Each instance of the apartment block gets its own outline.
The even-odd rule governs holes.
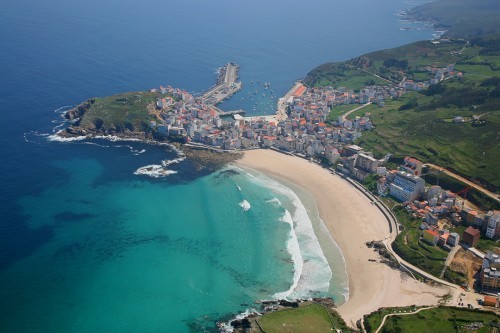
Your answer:
[[[484,257],[482,266],[480,278],[481,284],[481,290],[484,292],[500,292],[500,259],[499,255],[490,252]]]
[[[421,178],[405,172],[400,171],[396,173],[393,181],[390,186],[390,194],[399,200],[404,202],[411,201],[415,200],[424,190],[425,186],[425,181]]]

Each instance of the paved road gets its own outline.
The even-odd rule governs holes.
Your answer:
[[[372,104],[372,102],[367,102],[369,103],[364,104],[349,111],[342,115],[342,121],[345,121],[347,116],[354,112],[359,110],[367,106]]]
[[[230,85],[234,83],[237,79],[237,67],[230,64],[229,64],[227,69],[225,77],[224,82],[226,85]]]
[[[431,306],[433,307],[429,307],[421,308],[413,312],[405,313],[397,313],[389,314],[385,315],[381,323],[381,324],[375,332],[376,333],[377,333],[381,330],[384,325],[387,318],[393,316],[399,316],[415,314],[420,312],[421,311],[426,310],[437,307],[435,306]]]
[[[451,177],[456,179],[464,183],[485,194],[499,203],[500,203],[500,195],[494,193],[474,183],[469,180],[454,173],[444,168],[433,164],[427,163],[423,165],[438,170],[446,174]]]
[[[292,96],[294,92],[304,85],[300,82],[296,82],[294,86],[290,89],[284,97],[278,99],[277,106],[277,110],[275,118],[278,121],[284,120],[288,117],[286,112],[287,104],[288,99]]]
[[[201,98],[208,100],[210,100],[211,104],[218,104],[224,99],[235,93],[237,90],[241,89],[241,82],[236,82],[238,78],[238,66],[231,64],[226,64],[224,70],[224,79],[221,83],[217,84],[203,94]]]

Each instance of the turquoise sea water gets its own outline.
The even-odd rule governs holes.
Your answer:
[[[152,146],[136,142],[111,142],[104,140],[54,143],[47,138],[61,122],[60,113],[87,98],[169,84],[197,93],[214,83],[216,68],[231,60],[240,64],[244,89],[221,108],[245,107],[250,114],[271,113],[276,99],[313,67],[325,61],[347,59],[366,52],[431,37],[430,30],[400,30],[401,23],[396,13],[417,3],[399,0],[313,1],[154,1],[4,0],[0,12],[0,121],[3,127],[0,136],[0,324],[1,332],[196,332],[213,329],[215,320],[250,309],[254,301],[276,297],[331,296],[341,303],[348,292],[341,254],[323,230],[312,197],[289,183],[284,186],[257,173],[232,168],[216,173],[198,170],[187,160],[168,166],[174,173],[162,179],[133,174],[138,168],[179,157],[167,146]],[[269,81],[273,92],[263,96],[262,82]]]
[[[37,196],[23,198],[20,202],[30,228],[37,229],[48,223],[55,232],[53,239],[35,252],[32,256],[13,265],[0,275],[4,288],[11,290],[21,283],[24,287],[4,312],[4,323],[18,331],[63,332],[114,331],[180,331],[194,320],[204,324],[242,308],[248,307],[256,300],[268,298],[276,292],[289,290],[294,269],[285,246],[290,229],[287,224],[280,221],[286,211],[279,204],[275,194],[237,171],[224,171],[201,178],[187,184],[172,185],[151,183],[140,179],[102,184],[95,183],[102,172],[102,166],[95,160],[73,159],[56,165],[63,171],[71,174],[64,186],[49,187]],[[252,207],[246,211],[240,205],[245,199]],[[21,271],[29,274],[19,276]]]

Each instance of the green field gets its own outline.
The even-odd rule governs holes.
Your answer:
[[[362,83],[366,78],[367,72],[373,73],[393,82],[399,82],[403,79],[428,80],[432,75],[426,70],[430,67],[442,68],[455,63],[455,69],[464,73],[463,79],[451,79],[430,87],[429,92],[407,94],[398,100],[386,101],[386,107],[361,110],[351,116],[362,115],[367,111],[371,112],[375,128],[372,132],[364,133],[358,144],[380,156],[391,153],[397,156],[412,155],[424,161],[447,167],[471,179],[476,179],[485,185],[492,185],[493,191],[500,186],[500,174],[497,167],[500,162],[500,138],[497,131],[500,126],[500,82],[484,82],[489,78],[500,78],[500,34],[484,37],[471,38],[468,43],[463,39],[455,39],[445,43],[434,44],[428,41],[422,41],[395,48],[373,52],[344,62],[324,64],[311,71],[305,80],[307,85],[330,85],[338,87],[348,82]],[[461,116],[469,120],[474,116],[481,116],[481,121],[486,121],[480,126],[472,121],[458,125],[449,120],[457,116]],[[346,112],[350,106],[334,107],[329,117],[331,121]]]
[[[344,332],[351,332],[339,316],[331,313],[323,306],[318,304],[308,304],[295,309],[287,309],[269,313],[258,319],[258,322],[263,331],[270,333],[308,333],[312,332],[323,333],[331,332],[336,329],[340,329]]]
[[[304,81],[306,85],[312,85],[321,86],[330,85],[338,87],[344,86],[353,89],[361,89],[366,81],[371,80],[376,84],[387,84],[387,82],[370,74],[371,72],[395,83],[399,83],[403,77],[414,79],[429,78],[424,69],[425,66],[445,67],[449,64],[458,63],[472,59],[480,53],[481,47],[475,45],[469,46],[460,54],[451,54],[463,50],[466,41],[457,40],[449,43],[435,45],[428,41],[421,41],[395,48],[377,51],[353,59],[345,62],[333,63],[327,63],[317,67],[310,72]]]
[[[500,128],[500,112],[490,112],[481,117],[487,122],[485,126],[475,127],[470,123],[457,124],[443,121],[441,120],[457,116],[470,117],[472,113],[467,109],[457,107],[439,108],[434,110],[424,111],[409,110],[399,111],[400,106],[408,102],[413,98],[424,100],[428,98],[415,93],[410,93],[400,99],[387,102],[384,108],[373,109],[371,118],[375,128],[369,132],[364,132],[357,144],[374,153],[379,157],[391,153],[399,157],[408,155],[413,156],[424,161],[447,167],[471,178],[480,178],[498,187],[500,186],[500,175],[498,167],[500,160],[500,141],[498,135],[498,128]]]
[[[492,70],[490,66],[486,64],[484,65],[476,64],[478,65],[464,64],[459,64],[456,66],[456,70],[463,71],[465,75],[468,75],[477,77],[478,79],[483,78],[498,76],[498,71],[496,71]]]
[[[155,120],[154,116],[148,114],[147,107],[150,104],[155,102],[160,95],[159,93],[145,92],[131,92],[100,98],[95,98],[95,102],[85,114],[82,119],[80,125],[86,128],[105,129],[113,128],[119,131],[125,129],[132,131],[145,131],[148,127],[149,120]]]
[[[499,329],[494,326],[500,322],[498,316],[492,312],[451,307],[441,307],[423,310],[416,314],[396,316],[388,317],[381,332],[428,333],[464,333],[473,332],[482,333],[499,332]],[[414,306],[404,308],[384,308],[365,316],[364,322],[365,328],[368,333],[375,332],[380,325],[384,316],[388,314],[411,312],[415,310]],[[472,328],[473,324],[477,325],[477,329]]]
[[[403,77],[423,80],[428,78],[427,66],[445,67],[449,64],[456,64],[456,69],[463,71],[464,75],[463,79],[448,79],[422,93],[412,92],[396,100],[388,100],[383,108],[371,106],[351,114],[352,117],[370,112],[372,121],[375,127],[372,131],[363,133],[357,144],[381,157],[388,153],[393,153],[396,157],[413,156],[423,161],[445,166],[470,179],[474,179],[488,186],[495,191],[500,185],[500,173],[497,167],[500,163],[500,140],[498,129],[500,125],[500,82],[494,81],[486,82],[490,78],[500,78],[500,35],[471,39],[468,45],[464,40],[453,40],[449,43],[443,43],[435,45],[428,41],[422,41],[387,50],[376,51],[342,63],[328,63],[320,66],[310,72],[305,80],[307,85],[332,85],[338,87],[347,81],[361,83],[368,79],[366,71],[374,73],[398,83]],[[357,105],[342,105],[333,108],[328,118],[331,122]],[[464,117],[468,122],[457,124],[451,120],[458,115]],[[480,116],[481,124],[472,121],[472,116]],[[478,203],[484,201],[478,194],[474,193]],[[466,186],[459,184],[461,190]],[[486,208],[495,207],[487,204]]]
[[[332,107],[332,108],[329,114],[328,113],[327,121],[337,121],[339,116],[343,115],[347,112],[352,110],[360,106],[359,104],[351,104],[347,105],[340,105]],[[350,114],[348,118],[352,119],[357,116],[364,116],[368,111],[368,113],[372,113],[377,111],[379,107],[376,105],[372,104]]]
[[[324,65],[317,69],[318,70],[318,74],[313,84],[317,86],[328,86],[333,85],[337,87],[343,87],[357,91],[368,85],[387,85],[386,81],[382,80],[368,72],[362,71],[344,63],[330,63]],[[306,78],[306,84],[311,84],[311,82],[307,82]]]

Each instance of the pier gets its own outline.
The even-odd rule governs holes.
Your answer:
[[[212,87],[208,90],[200,97],[203,102],[208,105],[216,105],[220,103],[224,100],[230,98],[234,94],[239,91],[242,87],[242,83],[238,79],[239,66],[233,63],[229,63],[220,69],[220,71],[216,85]]]
[[[276,116],[276,120],[279,121],[284,120],[288,117],[286,111],[290,98],[294,96],[300,97],[304,92],[306,88],[305,87],[301,82],[296,82],[294,86],[290,89],[284,97],[278,99]]]

